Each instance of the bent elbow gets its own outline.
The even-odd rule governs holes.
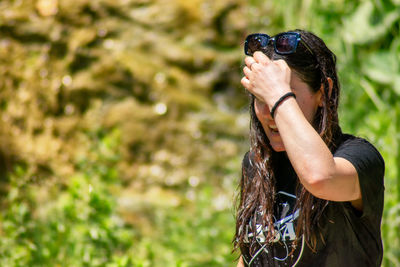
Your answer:
[[[327,187],[328,182],[332,177],[333,176],[327,173],[314,173],[314,174],[308,177],[307,181],[303,184],[306,189],[314,196],[322,199],[326,199],[328,198],[327,193],[329,191]]]

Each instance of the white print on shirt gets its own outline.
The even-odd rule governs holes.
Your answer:
[[[298,218],[299,214],[299,210],[296,210],[296,212],[274,223],[275,233],[275,237],[272,242],[277,242],[281,240],[286,241],[290,240],[291,241],[295,240],[296,236],[295,232],[294,221]],[[266,226],[263,231],[261,230],[262,226],[261,224],[256,224],[256,232],[257,234],[256,238],[258,242],[263,243],[264,243],[266,238],[264,234],[264,232],[268,232],[268,227]],[[249,238],[253,237],[254,234],[251,231],[249,234],[249,224],[248,226],[247,224],[246,229],[248,233],[244,240],[246,242],[244,243],[249,243]]]
[[[273,245],[278,249],[279,255],[275,255],[274,258],[276,261],[283,262],[287,260],[292,249],[291,247],[292,243],[296,238],[295,227],[295,222],[299,215],[299,210],[293,211],[293,207],[296,201],[296,196],[279,190],[277,194],[276,212],[274,218],[275,222],[274,223],[275,235],[272,241],[277,245]],[[256,240],[261,247],[253,256],[249,262],[243,257],[246,263],[250,266],[251,264],[258,255],[263,252],[268,254],[269,252],[267,247],[266,236],[268,229],[267,225],[263,230],[261,222],[256,222]],[[251,222],[246,227],[246,234],[244,241],[246,243],[250,243],[250,239],[254,237],[254,232],[250,232],[251,226]],[[297,259],[293,266],[295,266],[301,257],[305,240],[302,237],[302,243],[300,253],[298,253]],[[258,212],[258,216],[262,217],[263,211]]]
[[[290,204],[286,201],[286,202],[277,204],[283,207],[279,215],[280,220],[274,222],[275,233],[275,237],[273,242],[284,241],[292,241],[296,239],[294,223],[297,218],[298,218],[299,214],[299,210],[297,210],[293,213],[287,216],[286,216],[290,209]],[[256,234],[257,232],[256,238],[258,242],[263,243],[266,241],[266,237],[263,233],[268,231],[267,225],[262,232],[262,224],[256,224]],[[247,243],[249,243],[249,238],[253,237],[255,233],[251,232],[249,233],[249,224],[246,227],[247,237],[243,240]],[[296,199],[296,196],[287,193],[279,190],[278,194],[280,194]],[[263,214],[263,211],[259,212],[260,218]],[[274,215],[275,221],[276,219]]]

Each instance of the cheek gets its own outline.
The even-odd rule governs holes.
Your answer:
[[[255,112],[257,117],[260,121],[264,121],[268,115],[269,113],[269,109],[267,105],[259,101],[255,101],[254,108],[255,108]]]
[[[309,99],[298,99],[298,104],[304,115],[309,122],[312,123],[313,121],[314,116],[318,106],[315,101],[312,100],[315,100],[311,98]]]

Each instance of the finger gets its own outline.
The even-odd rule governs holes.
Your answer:
[[[279,66],[281,70],[285,70],[285,69],[289,68],[289,67],[286,62],[286,61],[282,59],[280,59],[273,61],[275,64]]]
[[[254,60],[259,63],[265,65],[266,65],[272,61],[263,53],[259,51],[256,51],[253,55]]]
[[[255,59],[253,57],[247,56],[245,59],[245,63],[248,68],[251,69],[251,65],[254,63],[256,63]]]
[[[250,81],[245,77],[244,76],[241,80],[241,84],[247,89],[251,88],[250,87]]]
[[[250,77],[252,73],[251,69],[246,66],[243,68],[244,75],[245,73],[246,78],[250,78]]]
[[[282,72],[286,73],[286,81],[290,83],[291,75],[291,70],[289,66],[288,67],[287,62],[282,59],[280,59],[273,62],[279,67]]]

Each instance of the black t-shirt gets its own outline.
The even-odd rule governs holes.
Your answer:
[[[284,151],[276,154],[279,159],[275,171],[277,191],[274,214],[274,225],[277,232],[273,243],[267,243],[259,221],[256,226],[257,231],[251,231],[251,221],[247,227],[248,239],[256,233],[257,247],[256,253],[250,255],[248,246],[241,247],[241,251],[245,265],[254,267],[277,266],[337,267],[342,266],[361,267],[380,266],[382,259],[383,252],[380,227],[383,209],[384,195],[384,160],[377,150],[368,142],[364,139],[345,134],[341,138],[341,142],[334,153],[334,157],[344,158],[353,164],[358,174],[363,204],[363,211],[359,212],[348,202],[341,202],[329,201],[320,218],[320,233],[323,237],[323,242],[320,238],[317,243],[316,251],[314,252],[308,247],[302,237],[298,238],[296,250],[291,254],[293,241],[295,237],[295,226],[300,210],[293,210],[296,202],[295,190],[298,179]],[[248,152],[244,159],[244,171],[252,172],[252,167],[248,157]]]

